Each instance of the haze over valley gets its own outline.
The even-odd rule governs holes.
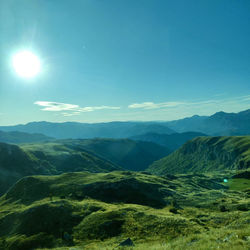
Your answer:
[[[0,227],[0,250],[80,250],[84,249],[107,250],[165,250],[250,249],[250,45],[249,20],[250,4],[248,0],[231,1],[175,0],[128,0],[124,1],[110,0],[62,0],[58,1],[40,0],[0,0]]]

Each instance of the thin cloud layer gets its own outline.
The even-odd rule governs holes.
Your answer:
[[[135,103],[128,106],[128,108],[133,109],[141,108],[144,109],[155,109],[169,107],[174,107],[185,104],[184,102],[168,102],[160,103],[148,102],[144,102],[142,103]]]
[[[152,102],[134,103],[129,105],[128,108],[131,109],[143,109],[147,110],[152,109],[173,108],[181,106],[193,106],[191,107],[198,106],[211,105],[226,104],[233,103],[237,101],[240,102],[248,101],[250,100],[250,96],[243,96],[239,97],[224,99],[217,99],[201,101],[187,102],[189,101],[182,102],[176,101],[178,102],[170,102],[156,103]]]
[[[83,112],[92,112],[98,110],[105,110],[103,109],[110,110],[116,110],[120,109],[120,107],[104,106],[85,107],[80,107],[79,105],[63,103],[55,102],[41,101],[37,101],[33,104],[35,104],[44,108],[40,109],[43,111],[59,112],[64,111],[69,111],[67,112],[63,112],[62,115],[65,116],[69,116],[78,115]]]

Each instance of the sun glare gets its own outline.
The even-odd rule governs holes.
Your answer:
[[[39,58],[33,53],[29,51],[20,51],[13,56],[12,60],[12,64],[15,71],[20,77],[26,78],[30,78],[34,77],[39,73],[41,68],[41,64]]]

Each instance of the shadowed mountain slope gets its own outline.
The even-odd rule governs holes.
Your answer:
[[[148,171],[155,174],[178,173],[203,172],[214,171],[234,169],[246,169],[250,167],[250,136],[230,136],[228,137],[199,137],[190,141],[186,143],[178,150],[168,156],[153,163],[147,170]]]
[[[166,147],[172,151],[176,150],[177,149],[187,141],[199,136],[206,136],[205,134],[197,132],[187,132],[183,133],[175,133],[168,135],[164,134],[150,133],[145,134],[131,137],[130,139],[138,141],[144,141],[153,142]]]
[[[151,142],[145,142],[135,141],[127,139],[109,139],[95,138],[97,139],[73,140],[67,140],[61,141],[68,147],[77,150],[86,150],[110,161],[126,169],[135,171],[139,171],[143,170],[156,160],[157,160],[169,154],[171,152],[167,148]]]

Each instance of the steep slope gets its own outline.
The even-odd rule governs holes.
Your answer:
[[[30,155],[23,151],[22,149],[15,145],[11,145],[4,143],[0,143],[0,195],[4,193],[9,187],[19,179],[24,176],[36,174],[44,174],[53,173],[51,166],[40,165],[39,162]]]
[[[186,132],[184,133],[175,133],[168,135],[164,134],[150,133],[140,135],[131,137],[130,139],[138,141],[142,141],[153,142],[155,143],[166,147],[172,151],[176,150],[177,149],[187,141],[199,136],[206,136],[205,134],[197,132]]]
[[[67,140],[61,141],[68,147],[77,150],[86,150],[97,155],[114,163],[126,169],[135,171],[139,171],[143,170],[156,160],[157,160],[169,154],[171,152],[167,148],[151,142],[137,142],[132,140],[126,139],[109,139],[95,138],[97,139],[73,140]]]
[[[19,146],[0,143],[0,196],[4,192],[14,183],[23,176],[38,174],[43,174],[47,175],[54,174],[59,174],[65,172],[83,171],[96,172],[107,172],[120,169],[121,168],[110,162],[83,150],[78,151],[67,147],[60,143],[51,143],[26,144],[19,147]]]
[[[0,198],[0,249],[11,250],[26,250],[44,248],[63,247],[67,249],[72,245],[79,249],[115,249],[120,243],[129,238],[135,243],[135,250],[137,245],[144,244],[140,249],[155,249],[150,246],[150,242],[167,242],[173,244],[178,240],[178,247],[169,249],[184,249],[185,245],[192,244],[200,240],[199,245],[192,249],[202,249],[198,246],[204,244],[204,239],[212,242],[215,236],[224,244],[223,239],[234,232],[236,223],[238,229],[237,234],[241,241],[246,234],[249,217],[249,197],[243,189],[237,191],[227,190],[231,187],[222,183],[223,176],[190,175],[168,176],[162,177],[141,173],[122,171],[116,171],[109,173],[92,173],[86,172],[68,173],[57,176],[38,176],[26,177],[17,182],[5,195]],[[236,242],[230,239],[230,246],[247,246],[244,242]],[[213,236],[208,238],[208,231]]]
[[[70,138],[74,139],[81,138],[93,138],[97,137],[104,138],[126,138],[142,133],[146,133],[150,132],[170,134],[175,132],[164,124],[149,122],[121,122],[99,123],[92,123],[94,124],[86,123],[68,122],[62,123],[40,122],[32,122],[25,125],[7,126],[1,126],[0,130],[5,131],[19,131],[29,133],[42,133],[45,135],[58,138],[59,139],[66,139]]]
[[[218,135],[222,136],[235,135],[250,135],[250,109],[243,111],[238,113],[234,113],[218,112],[211,116],[198,116],[196,115],[192,117],[174,121],[168,122],[166,124],[168,127],[173,129],[178,132],[195,131],[203,133],[210,135]]]
[[[31,134],[17,131],[9,132],[0,131],[0,142],[11,143],[25,143],[38,142],[49,141],[54,139],[52,137],[44,136],[46,135],[35,133],[37,134]]]
[[[216,171],[234,169],[245,169],[250,167],[250,136],[232,136],[228,137],[199,137],[188,142],[181,147],[181,148],[170,155],[153,163],[147,170],[152,173],[158,174],[177,173],[203,172],[212,171]]]
[[[43,164],[47,164],[53,166],[58,174],[66,172],[87,171],[96,173],[99,172],[107,172],[121,169],[121,167],[86,150],[82,148],[72,146],[72,143],[66,143],[58,141],[53,142],[37,143],[19,145],[24,151]]]

